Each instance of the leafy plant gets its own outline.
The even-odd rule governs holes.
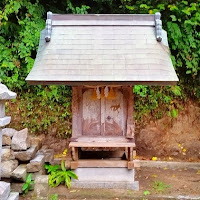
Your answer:
[[[26,181],[23,185],[22,188],[22,192],[25,194],[27,194],[28,191],[33,189],[33,185],[34,181],[32,181],[32,174],[31,173],[29,174],[28,175],[26,179]]]
[[[47,173],[52,174],[50,173],[55,172],[61,167],[58,165],[53,165],[45,164],[45,168],[47,171]]]
[[[143,193],[145,196],[150,195],[150,191],[149,190],[145,190]]]
[[[50,166],[45,165],[45,168],[49,171],[47,171],[49,174],[49,184],[51,187],[55,187],[59,185],[64,183],[69,189],[71,186],[71,178],[78,179],[77,175],[73,172],[70,170],[66,170],[65,163],[62,159],[61,164],[61,166],[59,166],[59,169],[57,165],[55,166],[48,165]]]
[[[54,194],[50,196],[50,200],[58,200],[58,194]]]
[[[163,193],[165,190],[170,188],[171,186],[164,183],[165,182],[154,180],[156,181],[154,181],[152,186],[155,191],[159,193]]]

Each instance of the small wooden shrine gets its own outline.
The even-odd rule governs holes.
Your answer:
[[[34,65],[30,73],[26,79],[29,84],[41,84],[45,85],[52,84],[72,86],[72,136],[70,144],[73,160],[71,163],[71,169],[82,168],[125,168],[134,169],[133,155],[133,151],[135,147],[134,136],[133,101],[133,86],[137,84],[154,85],[168,85],[175,84],[178,80],[171,61],[167,38],[167,33],[162,28],[162,23],[160,17],[160,13],[149,15],[104,15],[85,15],[53,14],[49,11],[47,15],[46,28],[41,33],[39,48]],[[125,159],[106,159],[102,159],[104,151],[112,153],[118,150],[124,151]],[[98,155],[101,159],[97,160],[95,156],[91,159],[81,159],[82,154],[97,150],[102,157]]]

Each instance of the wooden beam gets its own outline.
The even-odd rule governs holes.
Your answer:
[[[74,137],[81,136],[82,134],[82,86],[78,86],[80,87],[72,87],[72,136]]]
[[[128,169],[134,169],[134,162],[132,161],[128,161]]]
[[[101,159],[97,160],[92,160],[84,159],[86,160],[71,161],[71,169],[75,169],[79,167],[85,168],[100,167],[105,167],[110,168],[114,167],[119,168],[127,168],[128,166],[128,162],[125,160],[99,160]],[[131,164],[129,164],[130,166],[131,168]]]
[[[126,116],[127,114],[127,121],[126,128],[127,126],[126,137],[129,138],[134,138],[134,134],[135,128],[133,116],[133,107],[134,103],[133,92],[133,87],[125,87],[123,88],[124,98],[127,102],[127,111]]]
[[[125,147],[123,148],[128,147],[132,147],[132,148],[136,147],[135,143],[133,142],[119,143],[121,142],[70,142],[69,147]]]
[[[72,158],[74,161],[78,160],[78,147],[72,147]]]

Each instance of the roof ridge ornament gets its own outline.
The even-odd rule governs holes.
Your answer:
[[[47,17],[45,31],[46,31],[45,36],[46,43],[47,42],[49,42],[51,38],[52,28],[52,12],[48,11],[50,12],[47,12]]]
[[[162,41],[162,28],[161,13],[160,12],[156,12],[155,15],[155,24],[156,38],[157,41],[160,42]]]

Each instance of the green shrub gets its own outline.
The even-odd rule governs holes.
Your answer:
[[[45,164],[45,168],[49,174],[49,184],[51,187],[55,187],[61,184],[65,184],[69,189],[71,186],[71,178],[78,179],[77,175],[73,172],[70,170],[66,170],[65,163],[65,161],[61,161],[61,167],[58,165],[53,165],[55,166]]]

